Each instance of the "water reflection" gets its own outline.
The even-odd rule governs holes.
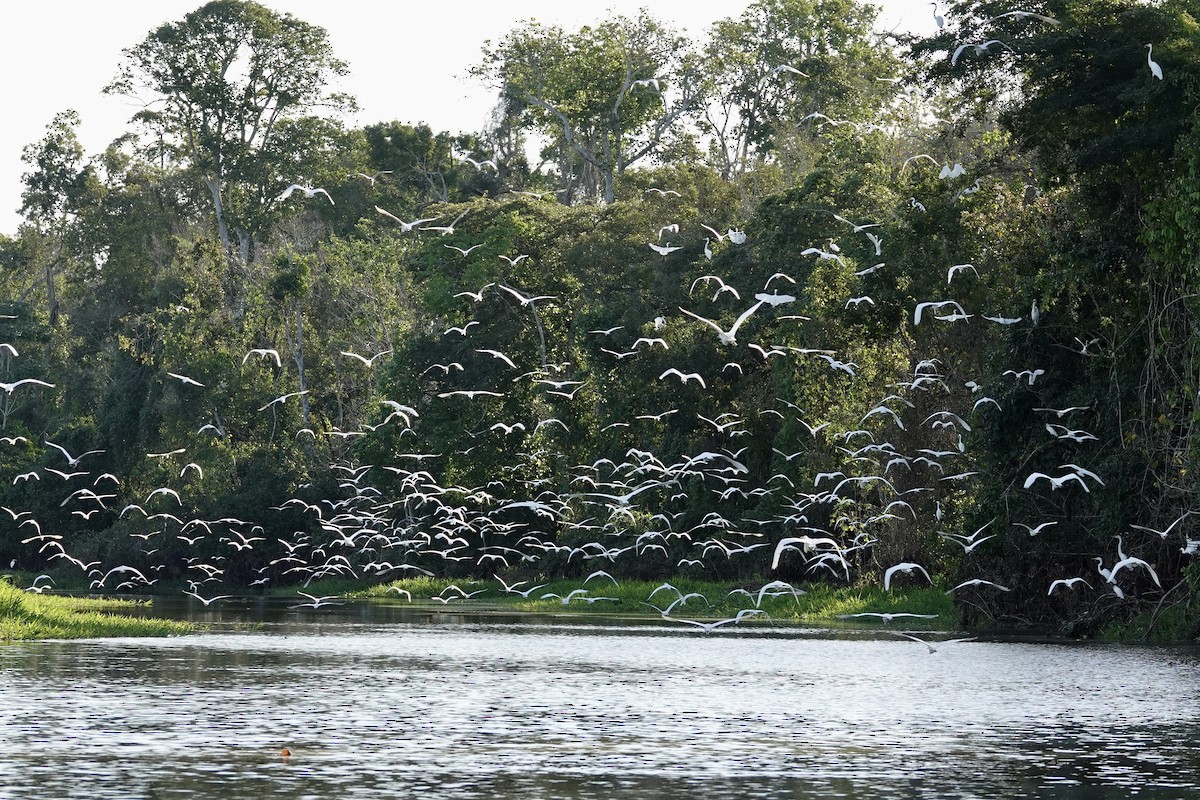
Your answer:
[[[349,798],[421,793],[451,798],[1050,797],[1079,798],[1200,796],[1200,660],[1194,650],[967,642],[929,653],[919,643],[855,634],[810,636],[798,631],[709,635],[638,622],[548,618],[529,624],[500,616],[360,605],[314,611],[268,608],[253,612],[260,629],[175,639],[21,644],[0,649],[0,780],[6,796],[294,798]]]

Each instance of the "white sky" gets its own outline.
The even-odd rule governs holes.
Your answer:
[[[407,0],[261,0],[267,6],[326,29],[335,55],[349,63],[351,73],[336,87],[357,97],[361,111],[349,124],[364,125],[382,121],[427,122],[434,130],[473,131],[482,128],[495,97],[466,75],[470,67],[478,62],[484,40],[498,40],[519,22],[531,18],[570,29],[602,19],[597,5],[558,0],[518,0],[514,2],[413,2]],[[137,109],[127,99],[104,96],[100,90],[114,77],[123,49],[134,45],[160,24],[180,20],[205,0],[117,0],[111,4],[89,0],[9,3],[0,30],[0,74],[6,75],[0,94],[6,118],[0,128],[0,233],[15,233],[19,220],[23,146],[41,139],[54,114],[71,107],[81,114],[80,136],[87,155],[98,153],[128,128],[127,121]],[[653,15],[701,39],[714,20],[741,15],[750,0],[607,0],[604,9],[632,16],[643,6]],[[933,32],[929,0],[875,0],[883,6],[882,23],[924,33]]]

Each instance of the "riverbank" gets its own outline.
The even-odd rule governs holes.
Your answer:
[[[132,616],[120,613],[138,605],[138,601],[41,595],[20,589],[0,579],[0,641],[138,636],[164,636],[184,634],[198,630],[197,626],[182,622]]]
[[[888,592],[871,585],[837,587],[822,583],[791,585],[777,582],[708,582],[678,578],[667,581],[614,581],[602,573],[585,582],[577,578],[540,583],[418,577],[377,584],[360,580],[333,578],[310,584],[239,592],[227,602],[262,596],[286,599],[292,606],[318,608],[354,599],[387,599],[402,604],[453,611],[651,617],[706,623],[733,619],[741,612],[740,626],[803,625],[882,630],[901,626],[909,630],[995,632],[1004,636],[1026,636],[1123,642],[1179,643],[1193,641],[1197,625],[1192,604],[1161,605],[1082,635],[1065,628],[1004,624],[973,613],[971,622],[964,620],[965,605],[937,587],[894,587]],[[120,613],[124,610],[136,612],[143,601],[86,599],[32,594],[0,580],[0,587],[10,599],[0,599],[0,640],[20,639],[176,635],[196,630],[181,624]],[[153,597],[179,596],[186,587],[163,582],[156,585]],[[19,582],[29,582],[30,576],[20,575]]]
[[[523,582],[506,586],[497,581],[455,581],[424,577],[403,579],[357,591],[341,590],[349,597],[393,598],[448,606],[485,605],[519,611],[545,613],[568,610],[572,613],[659,615],[678,619],[707,620],[729,619],[750,608],[763,613],[744,617],[742,624],[797,623],[877,626],[893,617],[920,628],[935,630],[958,628],[960,615],[953,599],[939,589],[913,588],[886,593],[876,587],[833,587],[821,583],[798,589],[777,581],[753,586],[681,579],[668,582],[619,581],[601,575],[584,584],[577,580],[561,580],[540,584]],[[320,593],[327,594],[333,587],[322,587]]]

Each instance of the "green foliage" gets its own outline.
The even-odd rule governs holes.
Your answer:
[[[347,64],[333,56],[324,30],[247,0],[212,0],[178,22],[161,25],[138,44],[126,50],[117,78],[104,90],[109,93],[138,97],[150,105],[135,118],[158,135],[162,154],[193,169],[209,192],[222,244],[231,255],[230,229],[236,233],[244,262],[247,258],[251,237],[262,229],[266,204],[283,186],[311,175],[315,160],[297,164],[297,160],[316,156],[333,129],[328,122],[307,116],[311,108],[354,109],[352,98],[325,90],[326,79],[346,73]]]
[[[947,623],[955,601],[969,623],[1045,622],[1092,632],[1135,617],[1188,576],[1188,555],[1130,524],[1165,525],[1195,506],[1200,352],[1195,321],[1200,245],[1195,21],[1183,3],[1058,3],[1059,27],[984,2],[954,6],[949,31],[917,44],[906,64],[875,46],[874,9],[844,0],[764,0],[714,27],[701,64],[688,41],[644,13],[571,32],[527,22],[487,49],[479,69],[503,92],[502,121],[480,136],[391,122],[349,132],[314,111],[344,104],[323,82],[344,70],[319,29],[248,2],[212,2],[130,48],[112,92],[150,92],[153,142],[123,139],[86,165],[67,112],[26,153],[26,228],[0,243],[0,342],[0,380],[46,379],[0,396],[0,469],[8,476],[65,467],[55,441],[111,475],[100,508],[70,478],[0,482],[0,506],[33,512],[45,539],[17,520],[0,534],[0,553],[83,581],[90,561],[160,569],[169,586],[199,578],[195,560],[226,561],[226,581],[277,587],[382,581],[404,568],[435,573],[400,585],[424,596],[496,573],[544,581],[561,595],[602,562],[622,580],[612,607],[631,614],[664,578],[705,594],[715,617],[745,606],[718,593],[763,584],[764,558],[781,538],[821,532],[848,547],[845,564],[814,565],[813,553],[782,552],[772,576],[805,585],[808,595],[769,600],[772,618],[829,619],[845,613],[929,610]],[[1165,587],[1131,576],[1129,603],[1105,592],[1046,598],[1048,581],[1110,562],[1114,536],[1155,563]],[[891,564],[916,559],[933,573],[935,588],[887,595],[871,588]],[[1106,486],[1026,487],[1031,473],[1058,474],[1068,462],[1096,471]],[[878,79],[921,65],[928,101]],[[982,575],[1014,589],[942,594],[961,580]],[[292,181],[324,187],[326,196],[274,202]],[[524,141],[546,136],[548,167],[524,164]],[[993,536],[968,555],[946,537],[980,529]],[[1013,48],[964,49],[950,66],[948,52],[987,35]],[[1147,76],[1146,41],[1166,73],[1162,83]],[[1054,425],[1095,435],[1077,443],[1055,435]],[[512,190],[527,187],[563,189],[557,199]],[[1035,537],[1018,524],[1054,522]],[[716,336],[742,318],[733,343]],[[524,535],[546,549],[514,548]]]
[[[709,100],[701,121],[701,129],[711,136],[709,150],[722,175],[727,178],[763,168],[776,150],[782,149],[789,134],[799,129],[802,120],[816,111],[836,120],[874,121],[886,96],[887,85],[876,79],[893,76],[900,66],[888,48],[883,46],[872,31],[877,11],[874,7],[851,0],[763,0],[750,4],[740,18],[725,18],[714,25],[702,62]],[[802,127],[811,134],[820,128],[819,123]],[[798,70],[802,76],[781,67]]]
[[[581,182],[583,196],[613,201],[615,180],[631,165],[654,153],[672,128],[692,107],[696,90],[695,66],[688,41],[643,10],[635,20],[620,15],[595,27],[586,26],[570,33],[532,21],[509,33],[497,46],[485,45],[483,61],[474,72],[499,88],[511,114],[554,141],[568,202],[575,193],[575,179]],[[668,101],[667,86],[675,95]]]
[[[63,214],[76,210],[93,174],[91,168],[83,164],[84,153],[75,131],[81,121],[76,111],[69,110],[56,114],[47,128],[47,136],[36,144],[27,146],[22,153],[22,160],[32,169],[22,177],[26,187],[22,197],[21,213],[43,225],[59,221]]]

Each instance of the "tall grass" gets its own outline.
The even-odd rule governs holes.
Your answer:
[[[187,623],[159,619],[135,617],[116,613],[121,610],[127,610],[134,604],[130,601],[88,599],[32,594],[16,587],[6,581],[0,580],[0,641],[107,637],[116,636],[161,636],[176,635],[194,631],[196,627]]]

